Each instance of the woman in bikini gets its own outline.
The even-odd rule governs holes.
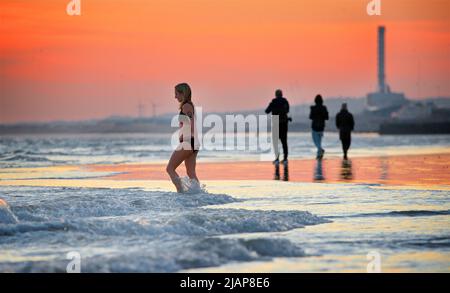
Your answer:
[[[180,143],[177,148],[173,152],[166,168],[166,170],[170,177],[178,192],[183,192],[183,190],[180,178],[176,171],[177,168],[184,160],[186,168],[186,172],[189,178],[196,181],[198,184],[198,179],[195,171],[197,154],[199,149],[196,127],[195,126],[195,119],[194,106],[191,100],[191,87],[186,83],[182,83],[175,86],[175,99],[177,99],[179,103],[179,107],[180,111],[179,115],[180,129],[181,127]]]

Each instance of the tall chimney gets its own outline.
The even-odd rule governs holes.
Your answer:
[[[378,29],[378,86],[379,92],[385,93],[386,91],[385,76],[385,27],[383,26],[379,26]]]

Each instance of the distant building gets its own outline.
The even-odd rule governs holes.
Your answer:
[[[394,111],[404,105],[408,103],[408,101],[405,97],[403,93],[397,93],[391,92],[390,87],[387,85],[385,75],[385,27],[381,25],[378,29],[378,92],[369,93],[367,96],[367,109],[370,111]]]

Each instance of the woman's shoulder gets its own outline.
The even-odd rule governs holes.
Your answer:
[[[194,108],[192,103],[191,102],[187,102],[182,105],[181,110],[184,114],[193,113]]]

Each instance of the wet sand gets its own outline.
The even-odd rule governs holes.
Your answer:
[[[310,159],[298,159],[289,161],[289,173],[288,180],[292,182],[306,182],[369,184],[381,184],[399,188],[410,186],[426,190],[437,189],[450,189],[450,152],[441,154],[403,155],[371,157],[357,157],[347,161],[337,158],[326,158],[321,161]],[[171,187],[170,179],[165,171],[165,164],[159,163],[145,163],[139,164],[132,163],[128,164],[105,164],[37,167],[31,168],[8,168],[0,169],[0,186],[19,185],[48,186],[52,185],[63,186],[103,186],[124,184],[129,185],[147,182],[148,186],[152,182]],[[271,162],[263,161],[231,162],[203,162],[197,162],[197,172],[201,182],[258,181],[274,180],[274,167]],[[180,176],[186,176],[184,164],[177,169]],[[281,181],[283,180],[283,167],[280,165]]]
[[[319,182],[336,183],[340,182],[353,183],[400,185],[450,185],[450,154],[425,154],[423,155],[387,156],[379,157],[360,157],[351,159],[347,161],[337,158],[325,158],[321,162],[313,159],[305,160],[290,160],[289,165],[289,181],[298,182]],[[199,161],[197,167],[198,177],[202,180],[272,180],[274,176],[274,167],[271,162],[256,161],[252,162],[221,162],[215,163],[207,162],[203,163]],[[88,165],[83,167],[88,171],[101,172],[120,172],[120,174],[104,177],[113,180],[168,180],[165,170],[165,164],[118,164],[116,165]],[[181,176],[185,176],[185,169],[182,164],[177,170]],[[281,179],[283,179],[283,167],[280,166]]]

